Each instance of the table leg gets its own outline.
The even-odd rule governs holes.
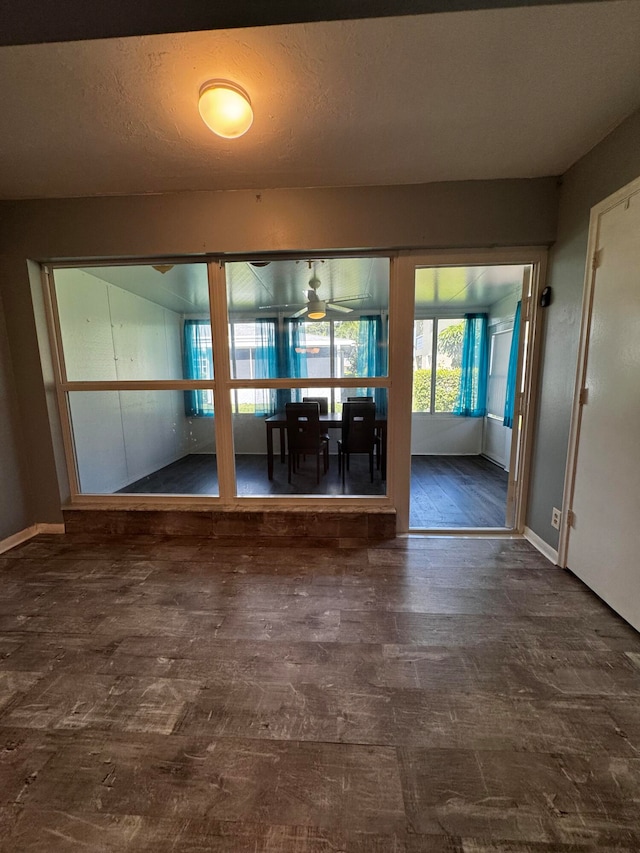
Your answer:
[[[284,465],[285,459],[285,435],[286,431],[284,426],[280,426],[280,460]]]
[[[266,422],[266,431],[267,453],[268,479],[273,480],[273,424]]]

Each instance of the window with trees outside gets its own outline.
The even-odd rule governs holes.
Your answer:
[[[362,354],[362,333],[360,317],[347,320],[329,319],[315,322],[305,321],[298,324],[294,350],[304,365],[306,377],[315,379],[353,377],[362,375],[362,367],[358,371],[358,361]],[[231,321],[229,328],[230,360],[233,379],[260,379],[260,349],[264,343],[259,321]],[[232,397],[233,414],[262,412],[265,408],[263,389],[234,389]],[[327,397],[329,412],[341,412],[344,394],[353,393],[353,389],[325,388],[303,389],[304,393]]]
[[[414,326],[412,411],[423,413],[448,413],[453,411],[458,393],[460,381],[464,322],[464,318],[427,318],[415,320]]]

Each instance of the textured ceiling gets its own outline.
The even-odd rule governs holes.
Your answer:
[[[186,190],[413,183],[447,180],[521,177],[560,174],[640,104],[640,3],[634,0],[282,26],[1,48],[0,197],[11,198],[140,193]],[[211,134],[198,117],[196,98],[200,84],[215,76],[234,80],[249,90],[256,113],[252,130],[239,140],[224,141]]]

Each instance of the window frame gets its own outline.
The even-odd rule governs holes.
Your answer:
[[[346,388],[361,389],[365,379],[367,387],[391,389],[390,367],[383,377],[348,377],[239,380],[232,377],[226,278],[224,271],[225,263],[255,259],[256,255],[249,256],[201,256],[106,258],[77,258],[67,261],[41,263],[40,268],[57,403],[66,466],[69,503],[76,506],[101,504],[119,508],[139,507],[142,499],[147,506],[208,504],[214,506],[319,506],[374,506],[389,507],[393,505],[388,474],[386,491],[383,495],[331,496],[268,495],[243,497],[237,493],[234,454],[232,393],[242,389],[332,388]],[[205,265],[207,271],[214,379],[128,380],[71,381],[67,378],[54,278],[55,270],[113,266],[150,266],[161,264]],[[85,493],[81,491],[69,405],[69,393],[80,391],[127,391],[180,390],[203,390],[212,393],[219,493],[215,496],[158,494]],[[325,258],[375,257],[389,261],[389,302],[391,299],[395,252],[325,252]],[[279,258],[288,261],[306,260],[309,254],[287,253]],[[389,306],[382,316],[389,318]]]
[[[413,339],[415,348],[415,323],[427,320],[432,322],[431,363],[431,375],[429,401],[429,411],[413,410],[413,390],[415,382],[415,365],[412,374],[412,416],[449,417],[453,414],[453,410],[445,411],[436,411],[435,407],[436,401],[436,396],[438,361],[438,325],[440,320],[452,320],[464,323],[464,315],[461,316],[455,313],[430,312],[426,313],[416,312],[413,321]]]

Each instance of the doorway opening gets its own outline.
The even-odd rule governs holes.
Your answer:
[[[415,268],[415,300],[413,338],[413,372],[411,430],[410,530],[514,529],[515,520],[514,508],[522,418],[516,404],[522,394],[530,323],[526,311],[531,295],[532,266],[523,264],[461,266],[422,266]]]

